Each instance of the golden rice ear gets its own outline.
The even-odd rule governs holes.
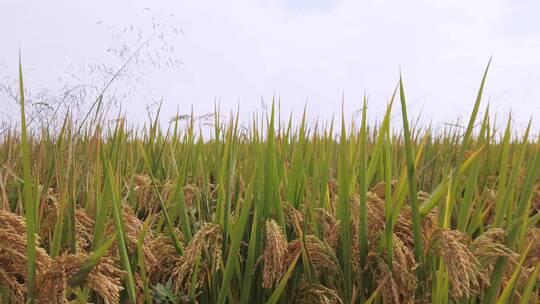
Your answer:
[[[154,189],[153,188],[151,178],[146,174],[139,174],[134,176],[134,186],[133,191],[137,204],[138,211],[141,211],[147,213],[155,213],[159,206],[159,202],[154,201],[153,198]]]
[[[148,245],[148,250],[153,253],[155,259],[155,265],[151,272],[149,272],[151,282],[155,284],[159,282],[164,284],[172,275],[175,265],[179,262],[180,258],[174,246],[173,239],[166,235],[160,234],[153,238]],[[175,232],[182,245],[184,242],[183,236],[179,229],[175,229]]]
[[[383,200],[383,201],[387,198],[385,197],[386,183],[383,181],[381,181],[367,191],[374,195],[379,199]],[[398,179],[393,178],[390,185],[392,193],[394,191],[395,187],[398,183]]]
[[[315,208],[317,222],[319,226],[323,233],[323,240],[334,250],[332,251],[337,251],[338,245],[339,245],[340,233],[341,222],[335,218],[332,214],[325,210],[321,208]]]
[[[128,251],[130,255],[135,255],[137,251],[137,244],[139,241],[139,237],[143,229],[143,222],[137,217],[129,206],[124,205],[122,209],[122,214],[125,232],[125,240]],[[152,250],[150,250],[149,245],[153,238],[152,230],[147,230],[142,246],[145,264],[148,272],[152,270],[156,263],[156,259]],[[118,246],[117,242],[115,241],[109,250],[107,256],[119,262]],[[107,235],[112,235],[116,229],[114,223],[110,222],[107,231]]]
[[[28,277],[27,266],[28,260],[27,256],[26,223],[22,217],[10,212],[0,211],[0,281],[7,283],[3,286],[8,286],[9,292],[13,297],[13,302],[24,301],[27,293],[25,283]],[[49,267],[51,260],[49,256],[45,250],[39,246],[39,238],[36,234],[36,273],[42,272]]]
[[[417,280],[414,271],[418,266],[413,250],[405,245],[397,235],[393,234],[392,236],[393,254],[392,264],[393,268],[393,278],[399,288],[399,292],[402,298],[403,302],[413,299],[417,284]]]
[[[394,234],[396,234],[398,238],[402,241],[404,245],[411,249],[414,247],[414,242],[412,230],[412,225],[410,209],[404,206],[401,212],[397,217],[397,221],[393,230]]]
[[[52,263],[48,269],[42,272],[37,273],[35,283],[35,293],[37,298],[36,303],[63,303],[68,295],[68,281],[72,276],[76,274],[82,265],[84,260],[84,255],[60,255],[53,260]]]
[[[423,244],[425,248],[428,247],[429,241],[431,239],[431,235],[435,228],[438,227],[438,210],[436,207],[431,211],[422,219],[421,224],[421,225]]]
[[[154,214],[158,212],[160,208],[160,203],[158,198],[156,194],[154,186],[150,177],[148,174],[139,174],[135,176],[133,182],[134,182],[133,193],[135,197],[136,205],[135,203],[136,208],[135,212],[141,212],[147,215]],[[168,180],[164,181],[156,181],[157,185],[156,185],[159,190],[162,197],[166,198],[172,190],[174,185],[171,181]]]
[[[184,198],[186,207],[190,208],[195,206],[195,202],[197,198],[200,194],[200,190],[198,186],[195,184],[188,184],[183,187]]]
[[[123,289],[122,284],[122,279],[125,275],[125,272],[118,267],[113,260],[105,257],[103,257],[98,264],[90,273],[87,279],[87,285],[99,295],[103,299],[106,304],[118,303],[120,293]]]
[[[369,192],[373,193],[375,195],[379,198],[383,200],[385,199],[385,189],[386,185],[385,182],[379,182],[370,189],[369,188]]]
[[[39,218],[46,219],[47,215],[50,211],[54,211],[54,214],[57,214],[57,210],[60,204],[60,196],[53,187],[51,187],[46,189],[45,195],[41,199],[38,210]],[[44,191],[43,190],[43,185],[38,186],[40,192]]]
[[[394,279],[399,287],[401,295],[404,300],[412,299],[414,296],[414,292],[418,283],[414,271],[419,265],[415,259],[413,250],[405,245],[397,235],[392,234],[392,246],[393,250],[392,263]]]
[[[532,195],[531,202],[531,210],[533,214],[535,213],[539,213],[540,211],[540,189],[536,189],[533,193]]]
[[[393,249],[392,270],[388,266],[386,253],[376,253],[376,251],[369,251],[366,266],[371,272],[377,283],[382,289],[382,295],[384,303],[408,303],[412,301],[417,284],[417,280],[414,271],[418,265],[415,260],[413,251],[405,245],[397,235],[393,233]]]
[[[366,206],[368,226],[368,236],[370,245],[376,244],[381,234],[385,227],[385,218],[384,201],[379,198],[378,196],[371,192],[367,192],[366,197]],[[352,214],[357,215],[359,214],[360,200],[358,196],[354,195],[351,199],[351,204]],[[354,235],[358,235],[359,223],[359,216],[352,216],[352,221],[354,229]]]
[[[174,282],[174,290],[186,293],[191,289],[192,280],[192,276],[198,263],[199,259],[204,258],[202,253],[207,253],[206,258],[201,262],[199,267],[203,267],[202,270],[208,273],[198,275],[199,280],[195,284],[194,288],[199,288],[207,275],[212,272],[216,271],[222,263],[222,233],[219,225],[211,223],[205,223],[195,234],[186,248],[183,255],[177,262],[173,270],[172,275]]]
[[[384,202],[378,198],[375,194],[368,192],[366,196],[367,225],[368,245],[372,248],[367,248],[372,251],[377,244],[384,229],[385,223]],[[351,248],[352,252],[352,269],[353,273],[359,279],[362,275],[363,269],[359,259],[360,255],[359,224],[359,216],[352,216],[351,230],[352,242]],[[352,214],[359,215],[360,201],[358,195],[354,195],[351,199],[351,204]]]
[[[483,222],[486,227],[491,225],[493,223],[495,215],[496,205],[496,201],[497,191],[494,189],[487,189],[482,193],[481,200],[483,203],[484,201],[484,209],[483,211],[485,214],[483,221]]]
[[[65,303],[70,288],[68,284],[69,279],[79,272],[83,264],[89,256],[86,254],[80,254],[76,255],[69,254],[65,255],[61,255],[55,258],[48,269],[42,272],[37,273],[35,285],[36,303]],[[102,258],[98,264],[93,268],[83,284],[84,286],[88,286],[100,296],[106,304],[118,303],[120,291],[123,289],[121,279],[125,273],[116,266],[113,261],[107,258]]]
[[[385,228],[386,225],[385,220],[385,216],[384,201],[374,194],[370,192],[367,192],[366,197],[367,202],[366,205],[367,209],[368,233],[369,243],[372,247],[377,244],[381,234]]]
[[[469,248],[470,241],[466,235],[456,230],[438,228],[433,231],[431,236],[430,249],[433,254],[442,258],[447,268],[448,276],[451,288],[451,295],[454,300],[465,298],[469,298],[473,295],[478,293],[480,289],[481,283],[488,280],[478,260]]]
[[[410,206],[403,206],[401,212],[398,216],[396,225],[394,231],[404,243],[408,247],[412,249],[414,247],[413,243],[414,243],[412,232],[412,214]],[[438,217],[437,209],[435,208],[431,211],[422,219],[421,224],[422,239],[423,247],[427,249],[433,230],[438,226],[437,215]]]
[[[11,302],[11,303],[18,304],[25,304],[25,296],[27,292],[26,286],[18,282],[16,278],[12,275],[8,274],[5,270],[0,267],[0,286],[4,288],[4,292],[8,292],[6,295]],[[0,297],[0,303],[2,303],[2,299]]]
[[[506,257],[515,262],[519,259],[519,255],[510,249],[505,245],[506,239],[504,229],[494,228],[485,232],[476,238],[470,247],[472,253],[476,256],[483,267],[493,266],[500,257]]]
[[[42,246],[48,250],[50,249],[50,244],[57,220],[60,207],[58,201],[57,194],[53,194],[53,189],[49,188],[47,196],[48,201],[43,212],[43,215],[38,233],[41,239]],[[88,252],[93,238],[93,234],[95,226],[94,220],[89,217],[85,211],[79,208],[75,210],[75,230],[76,246],[77,252]]]
[[[392,272],[387,263],[383,255],[369,251],[366,261],[366,266],[370,271],[373,275],[374,281],[381,289],[382,297],[384,303],[400,303],[400,290],[397,284],[392,275]]]
[[[383,181],[381,181],[374,185],[369,191],[370,192],[378,197],[379,199],[384,200],[386,199],[385,194],[386,183]],[[398,182],[398,180],[394,178],[393,180],[392,178],[391,184],[390,186],[392,191],[394,191],[394,189]]]
[[[14,213],[7,211],[0,210],[0,229],[5,229],[16,234],[25,235],[26,231],[26,223],[24,217],[18,215]]]
[[[143,222],[137,217],[133,211],[130,206],[123,204],[122,214],[123,220],[124,225],[125,233],[128,238],[137,240],[143,228]],[[151,231],[148,231],[145,237],[145,241],[150,240],[151,236]]]
[[[283,211],[285,219],[286,225],[290,227],[295,227],[295,225],[298,225],[303,226],[304,220],[301,213],[291,204],[288,202],[284,202],[282,206],[283,206]]]
[[[471,251],[478,259],[484,271],[484,273],[487,278],[491,277],[493,270],[498,259],[502,257],[507,258],[507,265],[503,277],[503,281],[506,282],[510,279],[516,267],[520,267],[518,262],[520,257],[520,255],[516,253],[505,245],[506,243],[506,237],[504,229],[494,228],[485,232],[476,238],[470,247]],[[519,275],[517,285],[524,284],[529,276],[525,266]],[[488,281],[484,282],[485,290],[488,286]]]
[[[313,235],[307,235],[304,240],[304,244],[309,262],[310,262],[317,274],[320,275],[323,269],[327,271],[329,275],[335,275],[339,276],[341,273],[341,269],[334,251],[328,244]],[[301,240],[298,238],[288,244],[287,255],[287,260],[286,264],[287,266],[292,264],[295,257],[299,255],[301,251]]]
[[[93,235],[95,227],[95,223],[93,219],[91,219],[85,211],[81,209],[77,209],[75,212],[75,230],[76,240],[77,252],[89,252],[93,238]]]
[[[139,219],[128,205],[122,205],[122,218],[124,225],[126,247],[130,256],[138,255],[138,246],[140,234],[143,232],[144,223]],[[154,236],[151,230],[147,230],[143,241],[141,245],[144,261],[145,271],[150,276],[150,280],[158,278],[166,273],[154,274],[156,273],[155,269],[158,268],[156,254],[163,254],[165,248],[152,248]],[[115,261],[116,265],[120,265],[118,244],[116,239],[106,255],[110,259]],[[134,276],[137,297],[142,300],[144,296],[143,291],[144,285],[139,273],[135,271]],[[107,228],[107,234],[112,235],[116,228],[112,221]]]
[[[303,281],[299,286],[296,292],[294,299],[294,303],[297,304],[342,304],[343,302],[336,290],[328,288],[320,284],[313,284],[307,283]]]
[[[531,244],[531,248],[529,254],[526,259],[525,262],[525,266],[530,268],[535,267],[536,264],[540,263],[540,228],[529,228],[527,232],[526,241],[527,244]]]
[[[40,242],[41,246],[50,251],[50,247],[52,240],[52,235],[54,231],[55,225],[58,219],[59,208],[59,204],[57,202],[49,201],[47,204],[47,208],[42,212],[43,214],[40,224],[38,234],[40,237]]]
[[[263,265],[263,279],[262,286],[265,288],[271,288],[278,284],[280,280],[285,273],[286,269],[285,263],[287,255],[287,241],[282,230],[272,218],[266,222],[266,243],[265,248],[260,258],[259,258]]]

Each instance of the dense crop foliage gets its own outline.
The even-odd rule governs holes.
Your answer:
[[[129,128],[122,117],[108,125],[97,107],[80,128],[67,116],[60,131],[26,129],[23,82],[20,74],[22,127],[7,130],[0,137],[0,302],[75,303],[185,303],[408,303],[525,303],[538,302],[540,262],[540,189],[540,142],[530,140],[537,134],[529,129],[515,136],[510,119],[502,127],[495,125],[481,101],[485,74],[466,127],[449,126],[439,133],[410,123],[406,110],[406,93],[401,79],[379,124],[368,126],[365,109],[359,122],[345,124],[345,112],[340,123],[310,125],[304,114],[297,128],[292,120],[280,123],[273,108],[261,119],[254,118],[248,128],[242,128],[234,114],[225,123],[216,109],[212,140],[204,140],[194,119],[173,121],[166,129],[155,118],[142,129]],[[392,110],[401,110],[400,123],[393,128],[390,119]]]

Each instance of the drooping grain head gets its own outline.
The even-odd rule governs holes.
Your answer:
[[[323,270],[326,270],[330,276],[339,275],[342,273],[341,269],[335,253],[331,247],[326,243],[313,235],[306,235],[304,244],[308,259],[315,271],[317,275],[320,275]],[[290,265],[297,255],[301,253],[301,239],[297,238],[288,244],[286,265]]]
[[[80,254],[76,255],[66,254],[55,258],[48,269],[37,274],[36,278],[35,293],[37,296],[37,303],[66,303],[71,287],[67,284],[70,278],[77,274],[83,264],[89,256],[85,254]],[[88,276],[82,284],[87,286],[97,293],[106,304],[118,303],[120,292],[123,289],[122,284],[122,278],[125,273],[117,267],[111,259],[106,258],[102,258],[98,264],[93,268]]]
[[[285,262],[287,254],[287,242],[282,230],[272,218],[266,222],[266,242],[264,250],[260,259],[263,266],[262,274],[263,272],[263,279],[262,286],[265,288],[270,288],[275,286],[283,276],[286,270]]]
[[[123,226],[125,230],[125,240],[128,252],[132,255],[135,255],[137,251],[137,245],[139,241],[139,237],[143,229],[143,222],[137,217],[129,206],[123,205],[122,212]],[[148,231],[145,235],[142,246],[145,264],[148,272],[151,272],[156,263],[156,259],[153,253],[149,248],[153,235],[151,231]],[[108,257],[109,257],[115,260],[119,260],[118,247],[116,240],[115,242],[109,251]],[[115,224],[111,222],[107,229],[107,234],[112,235],[116,229]]]
[[[294,229],[296,223],[301,226],[303,226],[304,220],[301,213],[291,204],[287,202],[284,202],[282,206],[286,224],[288,227],[292,227]]]
[[[26,286],[23,284],[18,282],[17,277],[6,272],[7,271],[0,267],[0,285],[4,288],[7,293],[6,295],[11,302],[15,304],[24,304],[27,291]]]
[[[78,207],[75,211],[75,228],[76,248],[77,252],[88,252],[93,238],[93,234],[95,226],[94,220],[88,216],[88,214],[83,210]],[[48,208],[44,213],[44,216],[41,222],[39,233],[41,239],[41,243],[44,248],[50,249],[56,223],[59,219],[58,215],[60,210],[59,203],[55,202],[49,203]]]
[[[324,286],[319,284],[308,283],[304,281],[299,285],[294,298],[294,303],[301,304],[342,304],[343,302],[339,296],[337,291]]]
[[[413,300],[415,291],[417,286],[417,279],[414,272],[417,266],[412,249],[406,246],[396,234],[392,234],[393,239],[392,243],[393,249],[392,270],[388,265],[386,252],[382,252],[370,251],[368,255],[366,266],[366,270],[370,271],[376,283],[381,286],[381,294],[385,303],[409,303]]]
[[[25,302],[26,294],[26,281],[28,277],[27,267],[28,259],[26,251],[27,244],[26,233],[26,223],[24,218],[11,212],[0,211],[0,272],[1,280],[7,284],[10,296],[14,302]],[[51,260],[49,256],[45,250],[39,246],[39,238],[36,234],[36,272],[38,273],[43,271],[49,267]]]
[[[508,282],[517,266],[523,268],[518,278],[517,285],[522,285],[526,283],[531,269],[519,266],[520,255],[506,246],[506,237],[504,229],[492,228],[477,237],[470,246],[471,251],[477,258],[482,266],[484,273],[487,278],[491,277],[495,266],[499,258],[507,258],[507,264],[503,276],[503,282]],[[487,286],[482,289],[487,290],[488,286],[486,281],[480,282]]]
[[[316,217],[318,224],[319,229],[321,229],[323,233],[323,240],[332,248],[334,252],[336,252],[339,244],[340,232],[340,228],[341,222],[338,220],[330,213],[324,209],[320,208],[316,208]]]
[[[442,258],[448,270],[448,278],[450,283],[451,291],[450,296],[454,299],[470,298],[473,294],[479,294],[481,283],[488,280],[483,270],[479,261],[469,248],[470,241],[466,235],[456,230],[436,228],[431,235],[430,248],[433,254]]]
[[[181,257],[178,254],[175,248],[171,237],[163,234],[159,234],[151,240],[148,245],[148,249],[154,256],[156,260],[154,267],[149,274],[151,282],[154,284],[159,283],[165,284],[170,277],[172,276],[175,265],[179,262]],[[176,233],[179,240],[183,243],[183,234],[176,228]]]
[[[209,223],[205,223],[195,234],[186,248],[182,257],[177,262],[173,270],[172,276],[174,281],[174,291],[183,291],[186,295],[192,287],[192,276],[195,271],[200,271],[197,282],[195,282],[194,288],[200,287],[206,277],[216,271],[222,262],[222,234],[220,225]],[[198,263],[201,266],[197,267]]]
[[[525,261],[525,266],[531,268],[535,266],[536,264],[540,262],[540,228],[532,227],[528,229],[526,239],[526,244],[531,244],[531,248],[529,253]]]

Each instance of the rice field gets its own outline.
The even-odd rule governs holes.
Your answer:
[[[537,130],[514,131],[511,119],[497,123],[489,116],[489,107],[482,99],[487,67],[475,100],[473,95],[470,116],[461,127],[449,125],[441,130],[415,124],[406,111],[406,91],[401,79],[379,123],[367,125],[368,110],[350,124],[348,114],[325,124],[291,117],[283,122],[276,117],[281,113],[274,109],[253,118],[249,126],[240,126],[238,115],[222,116],[216,109],[211,139],[204,138],[193,116],[164,125],[159,123],[158,114],[144,126],[131,127],[122,116],[111,123],[102,115],[99,105],[78,125],[68,114],[59,130],[26,127],[23,76],[20,72],[21,125],[8,128],[0,137],[0,303],[408,303],[539,303],[540,241],[540,144]],[[399,114],[399,125],[390,119],[392,111]]]

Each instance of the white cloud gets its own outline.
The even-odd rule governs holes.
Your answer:
[[[236,109],[238,102],[244,115],[259,108],[260,96],[269,100],[274,93],[281,97],[283,108],[301,111],[307,97],[309,113],[327,118],[341,110],[341,94],[345,92],[347,109],[359,108],[364,91],[369,94],[371,116],[379,116],[398,78],[400,66],[404,74],[409,104],[413,115],[423,110],[423,117],[438,122],[454,119],[469,114],[486,63],[490,55],[494,55],[493,67],[488,78],[486,97],[501,117],[511,108],[518,123],[523,124],[534,113],[536,126],[540,124],[540,22],[528,5],[538,5],[533,1],[466,1],[462,0],[446,1],[302,1],[292,7],[282,0],[264,1],[96,1],[83,5],[69,1],[43,3],[39,1],[20,3],[10,0],[0,19],[0,26],[6,33],[0,57],[13,67],[18,42],[23,46],[25,65],[39,68],[35,81],[45,86],[54,80],[48,78],[69,63],[88,58],[99,58],[108,42],[107,31],[95,24],[100,19],[111,25],[121,26],[140,23],[150,14],[182,27],[185,33],[176,42],[176,54],[184,63],[180,69],[154,71],[149,84],[156,95],[165,97],[165,109],[170,113],[178,107],[188,112],[192,104],[196,112],[203,113],[213,109],[215,99],[219,97],[223,109]],[[145,7],[150,7],[150,12],[140,12]]]

